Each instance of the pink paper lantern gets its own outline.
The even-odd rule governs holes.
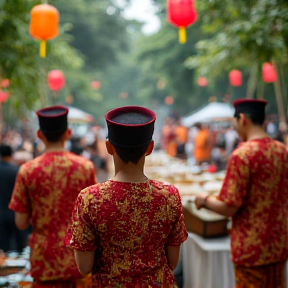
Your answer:
[[[230,85],[233,86],[241,86],[242,84],[242,74],[240,70],[232,70],[231,72],[230,70],[229,77]]]
[[[264,63],[262,67],[262,78],[264,82],[269,83],[275,82],[277,79],[277,73],[275,67],[270,63]]]
[[[65,80],[63,72],[59,70],[51,70],[48,74],[47,79],[49,87],[52,91],[57,91],[61,89],[65,84]]]
[[[206,78],[204,77],[199,77],[197,81],[197,82],[200,87],[204,87],[207,86],[208,83]]]
[[[97,90],[100,89],[101,85],[102,84],[98,81],[95,80],[91,82],[91,86],[92,88]]]
[[[0,103],[6,102],[7,101],[9,96],[9,92],[5,92],[2,90],[0,90]]]
[[[174,100],[172,96],[167,96],[165,99],[165,104],[168,105],[172,105],[174,102]]]

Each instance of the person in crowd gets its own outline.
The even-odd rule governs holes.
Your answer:
[[[168,117],[166,117],[163,124],[161,136],[161,148],[163,151],[167,151],[168,146],[171,139],[169,138],[171,138],[170,133],[171,135],[171,122],[172,122],[170,118]]]
[[[85,276],[92,271],[93,277],[92,283],[97,287],[148,288],[168,288],[173,287],[173,270],[177,265],[181,243],[187,239],[187,233],[184,223],[181,201],[178,190],[174,186],[157,181],[149,180],[143,173],[145,157],[152,152],[154,143],[152,139],[156,117],[154,112],[143,107],[127,106],[111,110],[106,115],[106,120],[108,127],[108,139],[106,143],[108,153],[113,156],[115,168],[115,174],[113,178],[82,190],[78,197],[73,216],[73,223],[67,235],[67,244],[75,250],[75,257],[79,270]]]
[[[179,116],[176,120],[175,134],[176,150],[176,157],[181,159],[185,159],[187,158],[185,146],[188,140],[188,129],[181,124],[181,119]]]
[[[211,147],[209,131],[203,124],[199,123],[196,125],[198,129],[199,130],[195,139],[194,157],[198,165],[204,162],[210,162],[211,156]]]
[[[221,141],[217,142],[216,142],[215,146],[212,148],[211,153],[211,161],[216,167],[216,171],[220,171],[225,170],[227,165],[228,155],[225,148],[225,142]]]
[[[234,116],[238,134],[243,142],[233,152],[229,161],[225,180],[218,196],[211,196],[204,193],[197,196],[195,202],[198,209],[203,207],[232,218],[231,241],[231,250],[235,269],[236,288],[267,288],[271,287],[284,288],[284,269],[288,255],[288,232],[287,228],[288,214],[288,154],[283,144],[268,137],[263,127],[265,116],[265,107],[267,102],[263,100],[240,99],[234,102],[235,112]]]
[[[0,158],[1,156],[0,165],[0,236],[0,249],[6,252],[10,250],[15,250],[20,253],[22,249],[26,247],[25,233],[21,233],[17,228],[15,224],[13,211],[8,209],[8,205],[11,197],[19,167],[13,163],[13,154],[12,147],[8,145],[2,144],[0,147]]]
[[[19,229],[25,229],[31,223],[33,228],[29,242],[31,250],[30,263],[31,261],[31,276],[34,278],[33,287],[76,287],[78,284],[86,281],[78,270],[72,251],[65,246],[65,238],[74,205],[80,190],[96,183],[95,171],[93,163],[83,158],[65,150],[65,141],[71,136],[71,130],[68,129],[67,120],[68,108],[61,106],[54,106],[45,108],[36,112],[39,122],[39,129],[37,135],[45,145],[45,150],[42,155],[22,165],[18,173],[12,197],[9,206],[10,209],[15,211],[15,218],[16,224]]]
[[[224,135],[225,139],[225,144],[226,150],[225,148],[228,157],[230,157],[230,156],[235,148],[235,144],[238,139],[238,134],[232,124],[227,130]]]

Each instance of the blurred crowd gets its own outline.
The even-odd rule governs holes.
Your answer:
[[[186,160],[191,165],[199,165],[213,172],[226,169],[227,163],[231,154],[240,142],[237,131],[235,129],[233,122],[222,122],[200,123],[195,123],[191,128],[184,127],[181,123],[181,118],[177,117],[167,117],[164,121],[161,137],[161,149],[165,150],[171,157],[175,157]],[[265,128],[267,133],[270,137],[283,143],[284,143],[288,151],[288,138],[287,127],[282,123],[277,124],[277,123],[270,121],[266,121]]]
[[[73,136],[66,142],[66,149],[74,153],[92,161],[97,172],[97,181],[102,182],[108,179],[108,176],[111,170],[111,158],[106,151],[105,144],[107,130],[97,125],[90,128],[86,134],[82,137],[77,137]],[[36,133],[29,133],[25,131],[21,131],[14,129],[9,129],[3,133],[2,143],[11,147],[13,152],[12,160],[15,165],[19,166],[43,153],[45,148],[43,142],[36,137]]]
[[[213,172],[225,170],[230,156],[233,151],[237,146],[240,140],[232,122],[210,123],[196,123],[190,128],[184,127],[181,123],[181,117],[167,117],[163,124],[160,140],[159,148],[165,151],[172,157],[178,158],[182,161],[187,161],[190,166],[199,165],[207,171]],[[44,152],[44,144],[31,133],[9,129],[3,133],[0,149],[0,181],[1,185],[0,214],[0,231],[5,229],[1,226],[9,224],[11,235],[13,234],[14,240],[10,243],[0,243],[1,247],[5,247],[5,250],[9,250],[14,249],[19,251],[27,246],[27,237],[31,230],[23,231],[19,231],[15,225],[12,211],[8,211],[8,205],[12,192],[15,179],[20,165],[40,155]],[[111,156],[107,153],[105,143],[107,132],[105,128],[97,126],[90,127],[83,137],[78,137],[72,136],[66,143],[66,149],[93,162],[96,172],[97,182],[103,182],[113,176],[113,164]],[[266,126],[266,131],[269,136],[284,143],[288,149],[288,136],[286,126],[271,121],[267,121]]]

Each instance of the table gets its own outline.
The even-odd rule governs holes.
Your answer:
[[[188,238],[183,244],[183,268],[184,288],[234,288],[235,284],[233,266],[230,257],[230,239],[228,236],[211,239],[205,239],[198,235],[193,233],[189,233]]]
[[[235,288],[234,271],[230,253],[230,240],[229,236],[222,237],[211,239],[206,239],[194,233],[189,233],[188,238],[183,244],[183,268],[184,288]],[[286,265],[286,276],[287,288],[288,286],[288,265]]]

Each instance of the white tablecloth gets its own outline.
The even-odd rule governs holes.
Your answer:
[[[235,284],[233,266],[230,253],[230,239],[228,236],[214,239],[205,239],[193,233],[189,233],[188,238],[183,244],[183,268],[184,288],[234,288]],[[288,265],[286,265],[286,274],[287,288],[288,286]]]

